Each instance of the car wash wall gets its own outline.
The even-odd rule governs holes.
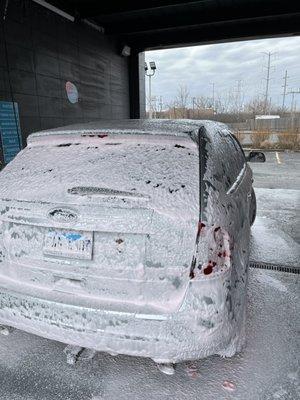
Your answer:
[[[91,121],[106,118],[129,118],[129,58],[122,56],[116,40],[80,21],[72,22],[32,1],[24,0],[0,0],[0,105],[4,111],[0,114],[0,125],[2,129],[1,148],[0,155],[7,152],[20,141],[21,146],[25,146],[27,135],[34,131],[70,124]],[[10,128],[8,118],[19,121],[20,133],[2,127]],[[21,141],[17,138],[21,132]],[[13,137],[8,138],[10,131]],[[12,108],[14,100],[16,107]]]

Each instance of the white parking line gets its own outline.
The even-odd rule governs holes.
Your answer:
[[[281,159],[280,161],[279,153],[278,152],[274,153],[276,154],[277,163],[280,164],[281,164]]]

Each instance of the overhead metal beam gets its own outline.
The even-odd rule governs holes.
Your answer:
[[[283,0],[154,0],[143,0],[120,3],[116,0],[111,0],[107,2],[100,2],[96,0],[47,0],[52,4],[73,15],[78,15],[78,19],[82,21],[87,17],[92,18],[91,22],[104,28],[106,34],[114,35],[122,43],[128,44],[135,50],[185,46],[204,43],[219,42],[259,38],[299,34],[300,21],[299,17],[300,9],[300,2],[294,2]]]
[[[75,17],[55,6],[43,0],[31,0],[38,4],[59,15],[67,19],[72,22],[76,21],[75,20]]]
[[[76,18],[72,15],[71,15],[51,4],[50,3],[43,0],[31,0],[34,2],[61,16],[62,17],[72,22],[76,22]],[[83,23],[84,23],[94,29],[103,34],[104,32],[104,28],[93,22],[85,18],[79,20]]]
[[[175,4],[171,6],[164,7],[146,10],[135,10],[131,12],[121,12],[110,15],[98,15],[94,18],[105,26],[107,33],[119,35],[126,34],[169,29],[178,29],[194,25],[201,25],[206,23],[210,23],[232,21],[253,18],[267,18],[290,14],[292,15],[300,11],[300,2],[298,6],[288,2],[285,4],[281,1],[261,1],[258,6],[256,0],[249,1],[241,0],[234,2],[226,0],[220,1],[211,0],[211,1],[194,2],[185,4]]]
[[[145,32],[123,35],[123,40],[132,47],[142,51],[153,49],[167,48],[188,46],[200,44],[219,43],[231,41],[245,40],[295,35],[300,35],[300,13],[273,17],[265,17],[235,21],[224,21],[174,29],[170,29]]]
[[[60,8],[68,11],[75,10],[83,17],[94,17],[98,15],[106,16],[110,16],[122,13],[131,13],[139,10],[144,13],[157,9],[161,9],[165,7],[171,7],[178,4],[187,5],[193,3],[207,3],[207,1],[211,2],[217,0],[184,0],[186,1],[178,0],[152,0],[148,1],[138,0],[127,1],[111,0],[106,2],[97,0],[49,0],[50,3]],[[229,0],[222,0],[227,1]]]

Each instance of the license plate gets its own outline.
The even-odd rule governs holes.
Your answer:
[[[93,240],[93,236],[92,232],[73,231],[65,230],[52,230],[47,232],[45,236],[44,248],[43,251],[45,255],[59,256],[69,258],[80,259],[84,259],[88,260],[92,259]]]

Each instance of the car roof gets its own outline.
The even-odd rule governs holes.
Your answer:
[[[36,132],[29,136],[34,137],[52,135],[79,134],[93,134],[103,132],[103,131],[122,134],[122,133],[145,134],[170,135],[187,137],[191,137],[191,133],[198,130],[201,126],[205,126],[216,123],[212,121],[202,120],[189,120],[185,119],[180,120],[162,119],[123,119],[121,120],[101,120],[94,122],[85,123],[70,125]]]

